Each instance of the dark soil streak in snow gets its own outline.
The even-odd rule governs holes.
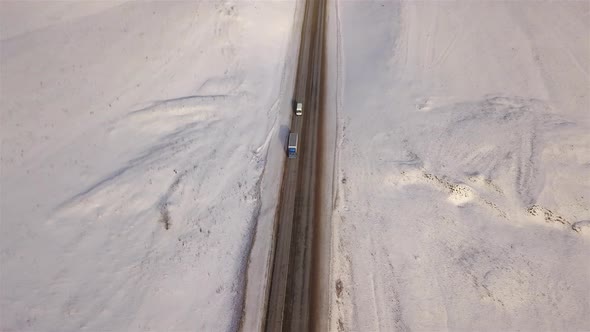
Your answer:
[[[179,174],[175,169],[174,171],[177,175],[165,194],[160,198],[158,205],[160,213],[160,217],[158,221],[164,225],[165,230],[169,230],[172,224],[170,214],[169,207],[170,203],[170,199],[174,194],[177,190],[182,179],[188,174],[189,170],[184,170]],[[193,171],[198,167],[195,165],[192,169]]]

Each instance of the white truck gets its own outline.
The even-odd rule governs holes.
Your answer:
[[[288,147],[288,158],[292,159],[297,157],[298,138],[298,134],[296,133],[291,133],[289,134]]]
[[[301,116],[303,112],[303,103],[299,102],[297,102],[296,105],[295,113],[297,116]]]

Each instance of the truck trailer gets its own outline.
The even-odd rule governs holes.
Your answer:
[[[291,133],[289,134],[288,147],[288,158],[296,158],[297,156],[298,142],[298,134],[296,133]]]

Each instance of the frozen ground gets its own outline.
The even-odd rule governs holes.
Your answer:
[[[494,330],[557,331],[590,330],[590,59],[590,2],[456,2],[332,1],[330,5],[330,52],[337,60],[330,69],[331,83],[337,86],[327,103],[338,111],[337,197],[334,219],[332,329],[340,331],[450,330]]]
[[[1,2],[0,7],[1,190],[0,211],[0,331],[103,331],[107,330],[212,331],[237,329],[245,301],[246,267],[257,229],[264,223],[264,234],[269,235],[283,156],[281,141],[286,131],[289,100],[285,96],[296,50],[292,45],[295,2],[204,1],[132,3],[116,2]],[[265,271],[269,239],[256,241],[258,278]],[[256,309],[264,281],[250,278],[249,283],[259,283],[251,306]]]

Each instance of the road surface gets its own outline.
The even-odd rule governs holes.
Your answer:
[[[311,315],[311,310],[321,307],[315,302],[318,297],[315,293],[319,291],[316,277],[312,278],[312,243],[314,236],[314,224],[319,222],[316,211],[320,197],[317,195],[319,183],[317,176],[321,160],[318,156],[321,125],[320,108],[322,80],[322,67],[324,35],[325,0],[306,1],[294,99],[304,103],[303,116],[293,116],[291,131],[299,133],[298,158],[288,159],[285,166],[275,237],[274,255],[265,327],[265,331],[306,331],[317,328],[325,324],[316,322],[327,317],[317,312]]]

